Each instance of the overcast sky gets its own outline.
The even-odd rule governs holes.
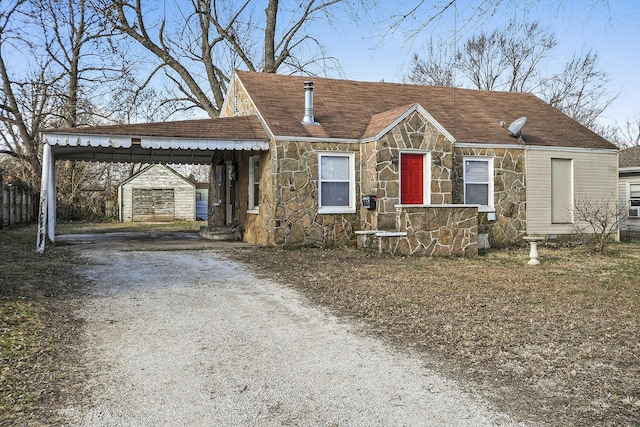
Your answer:
[[[627,118],[640,113],[640,3],[636,0],[601,0],[592,5],[593,0],[565,0],[559,5],[557,0],[537,0],[529,10],[513,6],[512,2],[506,0],[493,16],[486,16],[473,28],[461,28],[470,8],[465,10],[465,5],[479,3],[473,0],[458,0],[457,22],[454,9],[449,10],[437,24],[431,25],[408,45],[402,31],[389,35],[382,41],[371,34],[380,34],[380,26],[373,31],[365,25],[354,26],[344,25],[321,37],[331,53],[340,60],[345,77],[353,80],[399,82],[408,71],[412,54],[423,46],[430,35],[452,34],[457,27],[460,39],[465,39],[481,29],[490,32],[498,27],[504,27],[512,17],[524,21],[537,21],[550,27],[555,33],[558,43],[553,52],[559,66],[565,63],[574,51],[580,54],[592,48],[599,54],[601,67],[611,76],[610,89],[612,94],[618,94],[618,98],[606,113],[605,120],[623,123]],[[398,3],[389,0],[389,8]]]

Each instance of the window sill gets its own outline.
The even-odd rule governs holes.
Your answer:
[[[249,209],[245,212],[247,212],[247,214],[259,214],[259,209]]]
[[[319,215],[320,214],[355,214],[357,209],[348,207],[343,208],[337,207],[328,207],[322,208],[321,206],[318,210]]]
[[[483,206],[475,204],[399,204],[393,206],[396,208],[461,208],[459,207],[468,208],[478,208],[478,212],[483,213],[495,213],[495,208],[493,207]]]
[[[478,208],[478,212],[489,213],[495,213],[495,209],[494,207],[486,206],[479,206]]]

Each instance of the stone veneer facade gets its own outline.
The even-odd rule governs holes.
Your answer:
[[[403,255],[451,256],[468,256],[477,255],[478,212],[476,207],[452,205],[453,199],[454,150],[452,142],[419,112],[415,110],[378,140],[363,145],[362,193],[377,196],[377,210],[361,209],[361,223],[363,232],[359,234],[358,245],[364,248],[376,248],[380,251]],[[400,201],[400,188],[399,157],[404,153],[427,153],[429,177],[429,199],[421,206],[401,206]]]
[[[467,206],[455,207],[450,206],[410,207],[398,208],[398,230],[407,232],[406,236],[396,238],[395,247],[390,249],[392,253],[407,255],[438,256],[474,256],[478,254],[477,236],[478,230],[477,221],[478,215],[477,208]]]
[[[232,161],[239,167],[235,190],[234,212],[246,241],[263,245],[337,246],[374,239],[379,249],[401,255],[468,256],[478,254],[477,232],[489,233],[492,245],[500,246],[519,241],[526,231],[524,172],[524,150],[454,148],[452,142],[418,110],[414,110],[377,140],[364,143],[341,143],[271,140],[269,152],[223,152],[216,155],[213,162],[210,204],[221,200],[216,188],[224,188],[225,182],[215,183],[215,165]],[[371,195],[377,198],[377,209],[362,209],[360,200],[356,200],[356,212],[352,214],[322,214],[318,212],[318,153],[324,151],[354,153],[356,196]],[[497,221],[489,222],[485,213],[478,214],[477,207],[459,206],[463,203],[462,158],[470,155],[494,157],[494,192]],[[399,159],[402,152],[424,153],[429,164],[429,200],[422,206],[400,206],[400,189]],[[258,213],[247,213],[248,164],[250,155],[260,155],[260,188]],[[235,93],[223,112],[223,116],[255,114],[253,104],[237,85]],[[211,226],[224,225],[225,219],[221,207],[209,217]],[[377,240],[376,231],[395,232]]]
[[[430,153],[430,201],[425,204],[438,205],[452,203],[453,148],[451,142],[418,112],[413,112],[378,140],[366,143],[363,147],[362,193],[377,196],[377,210],[361,210],[362,230],[396,230],[397,222],[396,206],[400,205],[400,178],[398,161],[401,152],[417,152]]]
[[[487,212],[479,212],[478,232],[482,234],[488,233],[491,247],[503,247],[522,243],[522,239],[526,234],[526,191],[525,150],[508,148],[469,148],[457,146],[455,150],[454,185],[454,203],[464,203],[463,163],[464,157],[472,156],[493,158],[493,184],[494,204],[496,221],[489,221]]]
[[[269,219],[269,228],[273,230],[271,244],[282,245],[340,246],[355,242],[355,233],[359,228],[358,214],[322,214],[318,212],[318,160],[319,152],[353,152],[355,156],[356,171],[355,169],[356,194],[360,194],[359,183],[359,144],[282,141],[276,141],[275,146],[276,159],[271,162],[276,172],[272,178],[275,190],[269,196],[274,199],[269,201],[273,208],[273,217]],[[355,203],[358,210],[360,203]]]

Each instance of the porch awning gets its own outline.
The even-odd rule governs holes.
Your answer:
[[[54,129],[43,132],[44,142],[51,146],[53,156],[57,160],[73,160],[121,162],[209,164],[215,150],[269,150],[269,141],[267,135],[257,118],[253,116],[239,117],[121,125],[101,126],[78,128]]]

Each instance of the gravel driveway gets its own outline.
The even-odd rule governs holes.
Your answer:
[[[221,249],[176,250],[169,251],[124,249],[121,245],[82,244],[77,246],[87,264],[78,267],[93,284],[77,315],[87,322],[79,347],[82,361],[90,373],[86,396],[71,403],[63,412],[73,426],[473,426],[514,425],[507,416],[492,411],[480,399],[461,392],[456,384],[426,367],[424,362],[409,353],[400,353],[364,333],[358,323],[338,319],[326,311],[313,306],[289,287],[251,275],[242,265],[228,260]]]

